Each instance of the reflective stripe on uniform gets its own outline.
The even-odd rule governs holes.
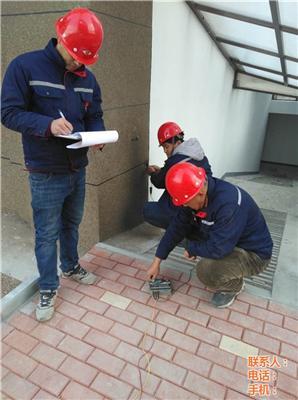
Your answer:
[[[66,89],[64,85],[51,83],[51,82],[44,81],[32,80],[33,81],[29,81],[29,85],[32,86],[38,86],[51,87],[59,89],[64,90]],[[73,88],[74,92],[80,92],[89,93],[93,94],[93,89],[91,88],[87,88],[75,87],[77,88]]]
[[[91,89],[87,88],[80,88],[78,87],[73,89],[75,90],[73,91],[78,92],[93,93],[93,89],[89,88]]]
[[[237,186],[236,188],[238,192],[238,200],[237,204],[240,206],[241,205],[242,197],[241,192]]]
[[[29,85],[32,86],[40,86],[51,87],[59,89],[65,90],[65,86],[60,84],[56,84],[49,82],[44,81],[40,81],[36,80],[37,81],[29,81]]]
[[[201,220],[201,223],[209,226],[214,225],[215,221],[211,221]]]

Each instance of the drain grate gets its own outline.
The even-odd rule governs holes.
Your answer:
[[[288,213],[265,209],[261,209],[264,216],[270,232],[273,242],[273,251],[271,260],[266,270],[258,275],[244,279],[249,284],[270,291],[270,295],[271,294],[273,283],[274,274],[276,270],[278,259],[281,243],[286,221],[287,214]]]
[[[284,229],[287,215],[288,213],[265,209],[261,209],[269,229],[273,242],[273,254],[269,265],[266,270],[258,275],[248,278],[244,278],[247,285],[262,289],[271,295],[273,283],[274,274],[276,270],[279,253]],[[180,271],[189,273],[196,263],[188,260],[183,257],[184,248],[180,247],[176,247],[170,254],[166,261],[163,262],[163,264],[179,270]],[[143,254],[150,257],[154,257],[157,247],[157,245]]]

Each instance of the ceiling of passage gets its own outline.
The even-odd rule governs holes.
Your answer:
[[[223,55],[235,71],[234,88],[239,88],[288,96],[298,97],[298,1],[266,0],[254,1],[185,1],[202,24]]]

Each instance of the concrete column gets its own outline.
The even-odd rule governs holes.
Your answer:
[[[86,249],[95,243],[136,225],[142,221],[142,207],[147,195],[147,180],[144,173],[148,158],[149,110],[151,60],[152,2],[119,1],[57,2],[24,1],[15,2],[3,1],[2,6],[2,75],[11,60],[18,55],[33,50],[44,48],[50,38],[55,36],[54,23],[58,17],[74,7],[81,6],[87,7],[97,14],[104,26],[105,38],[98,63],[91,68],[101,86],[103,101],[104,118],[107,129],[116,129],[121,137],[117,143],[107,145],[102,153],[89,151],[89,165],[87,175],[87,191],[85,213],[81,228],[81,246]],[[31,223],[30,195],[27,180],[27,174],[24,170],[21,135],[2,127],[2,208],[18,213],[25,220]]]

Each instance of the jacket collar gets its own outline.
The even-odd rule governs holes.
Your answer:
[[[50,58],[53,62],[66,71],[65,66],[65,61],[57,50],[56,47],[57,43],[57,39],[53,38],[51,39],[50,39],[46,47],[45,48],[45,52],[48,58]],[[72,73],[77,76],[85,78],[87,75],[87,71],[85,65],[82,65],[80,68],[73,72],[68,71],[68,72]]]
[[[209,201],[213,198],[215,191],[215,179],[213,177],[207,176],[208,182],[208,188],[207,193]]]
[[[208,200],[208,205],[205,207],[204,207],[198,211],[193,211],[193,214],[198,217],[202,219],[206,218],[208,215],[208,207],[213,197],[215,190],[215,180],[211,177],[207,176],[208,182],[208,188],[207,192]]]

